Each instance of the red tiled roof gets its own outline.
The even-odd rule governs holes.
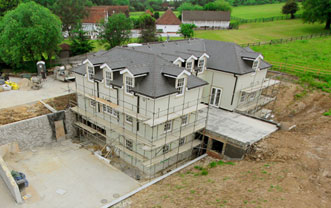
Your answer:
[[[172,11],[173,10],[169,9],[158,19],[157,18],[156,24],[163,25],[180,25],[181,23],[181,22]]]
[[[61,50],[65,51],[69,51],[70,49],[70,45],[65,43],[62,44],[58,46],[62,49]]]
[[[129,9],[128,6],[95,6],[93,7],[86,8],[87,12],[88,12],[88,16],[84,18],[82,22],[85,23],[98,23],[103,19],[107,18],[107,15],[111,16],[112,14],[117,13],[122,13],[126,14],[127,17],[129,13]]]
[[[149,9],[144,12],[150,15],[153,16],[153,14]]]

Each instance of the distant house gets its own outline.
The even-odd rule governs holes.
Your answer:
[[[102,20],[107,20],[109,16],[119,13],[124,13],[128,18],[129,16],[129,7],[127,6],[94,6],[92,7],[86,8],[88,12],[88,16],[87,17],[83,19],[82,23],[83,29],[87,32],[91,39],[96,39],[98,35],[99,31],[98,24]]]
[[[230,12],[228,11],[183,11],[182,14],[182,23],[185,23],[194,24],[199,28],[229,28],[230,22]]]
[[[151,9],[147,9],[145,12],[145,13],[150,15],[153,16],[153,13],[149,10]]]
[[[156,29],[158,30],[162,30],[164,34],[165,33],[176,33],[179,31],[181,22],[177,17],[172,11],[173,10],[169,9],[156,21]]]

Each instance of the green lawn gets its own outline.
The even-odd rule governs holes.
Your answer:
[[[280,3],[276,4],[269,4],[259,5],[245,6],[233,7],[231,15],[232,16],[246,19],[265,18],[279,16],[283,16],[282,12],[282,8],[285,3]],[[302,10],[298,10],[298,14],[302,13]]]
[[[312,34],[316,33],[327,32],[323,29],[325,25],[319,24],[303,24],[302,20],[298,19],[294,20],[286,20],[269,22],[261,23],[252,23],[240,25],[239,30],[201,30],[195,32],[195,37],[200,38],[232,42],[240,44],[256,42],[263,41],[269,41],[273,39],[277,39],[284,38],[293,37]]]
[[[282,9],[282,8],[285,3],[279,3],[275,4],[268,4],[260,5],[244,6],[232,7],[232,11],[231,16],[237,17],[245,19],[265,18],[279,16],[285,16],[281,13]],[[140,12],[130,12],[130,17],[138,18],[141,14],[146,13],[142,11]],[[178,11],[174,11],[174,12],[178,17],[179,13]],[[303,10],[299,10],[297,14],[301,14]],[[160,11],[160,15],[161,17],[164,12],[165,11]]]
[[[331,70],[331,36],[327,36],[329,37],[316,38],[308,40],[300,40],[284,44],[271,45],[257,46],[252,47],[252,49],[263,54],[265,60],[273,62],[279,62],[293,64],[301,66],[309,66],[313,68]]]

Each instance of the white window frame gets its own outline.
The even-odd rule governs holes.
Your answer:
[[[177,95],[180,96],[178,95],[182,95],[184,94],[185,86],[185,81],[186,83],[185,78],[178,78],[177,80],[176,78],[176,83]],[[182,82],[179,81],[183,80],[183,84],[180,86],[178,85]]]
[[[211,87],[211,89],[209,103],[212,106],[219,107],[220,105],[222,96],[223,90],[222,88],[215,87]],[[218,103],[216,103],[217,94],[218,90],[220,92],[219,99]],[[213,89],[215,89],[215,93],[214,98],[212,93],[212,91],[213,93]],[[213,99],[213,104],[212,102]]]
[[[105,104],[103,104],[103,112],[104,112],[118,119],[119,119],[119,112],[115,110],[111,107]]]
[[[133,121],[133,117],[126,114],[125,117],[125,121],[128,123],[132,125]]]
[[[179,146],[183,146],[185,143],[185,137],[183,137],[179,139]]]
[[[90,99],[90,105],[92,108],[96,108],[97,105],[97,101],[92,99]],[[95,104],[92,104],[93,103]]]
[[[162,148],[163,154],[165,154],[169,152],[170,150],[170,145],[169,144],[165,144]]]
[[[172,121],[171,120],[164,123],[164,132],[167,133],[165,132],[170,132],[172,129]]]
[[[104,69],[104,78],[105,86],[109,88],[111,88],[111,83],[110,83],[113,79],[113,75],[111,71],[112,70],[107,69]],[[107,78],[107,73],[109,73],[110,77],[111,78]],[[109,83],[109,84],[106,83],[110,82]]]
[[[95,75],[95,70],[93,66],[88,65],[87,68],[87,76],[89,81],[93,82],[94,80],[93,79]],[[90,70],[92,70],[92,73],[90,73]],[[92,78],[91,76],[92,74]]]
[[[252,69],[256,71],[260,70],[259,69],[260,63],[260,58],[258,58],[253,61]]]
[[[186,67],[184,67],[190,71],[192,70],[193,66],[194,65],[192,61],[188,61],[190,62],[186,62]],[[189,68],[188,65],[191,64],[191,65]]]
[[[132,140],[130,140],[126,139],[125,142],[125,146],[128,150],[133,151],[133,144]]]
[[[125,84],[124,82],[125,86],[125,92],[126,94],[133,95],[133,94],[132,90],[130,93],[130,89],[131,87],[131,91],[134,86],[134,77],[128,76],[129,75],[125,76]],[[131,83],[127,84],[128,82],[128,78],[131,79]]]
[[[204,59],[203,57],[198,60],[198,65],[197,69],[199,74],[204,72],[205,64],[206,62],[205,57]],[[203,61],[203,63],[201,66],[201,61]]]
[[[181,126],[186,126],[189,122],[189,118],[188,114],[186,115],[181,116]],[[183,122],[184,119],[185,122]]]

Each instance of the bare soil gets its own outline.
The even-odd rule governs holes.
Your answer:
[[[23,120],[43,115],[50,113],[50,111],[42,104],[38,102],[38,103],[24,105],[12,107],[10,108],[0,109],[0,125],[3,125]]]
[[[71,94],[70,94],[53,98],[52,98],[45,100],[45,104],[46,103],[52,107],[57,110],[64,110],[68,108],[70,100],[71,101],[75,101],[76,103],[77,98],[75,93]]]
[[[297,126],[290,131],[280,130],[268,138],[256,144],[252,152],[245,160],[234,162],[234,165],[218,165],[212,168],[208,166],[213,159],[209,157],[138,193],[124,202],[126,206],[137,207],[207,207],[297,207],[322,208],[330,207],[331,199],[331,117],[322,115],[331,108],[331,95],[318,91],[311,91],[306,94],[301,86],[291,83],[283,83],[275,105],[275,112],[276,120],[281,122],[285,126]],[[200,175],[201,171],[193,167],[200,166],[206,168],[208,175]]]
[[[0,125],[3,125],[27,119],[51,113],[42,103],[38,102],[38,103],[22,105],[9,108],[1,109],[0,110]],[[76,100],[76,94],[71,94],[63,96],[62,96],[49,99],[45,100],[45,102],[57,110],[64,110],[68,108],[70,99],[71,100]]]

